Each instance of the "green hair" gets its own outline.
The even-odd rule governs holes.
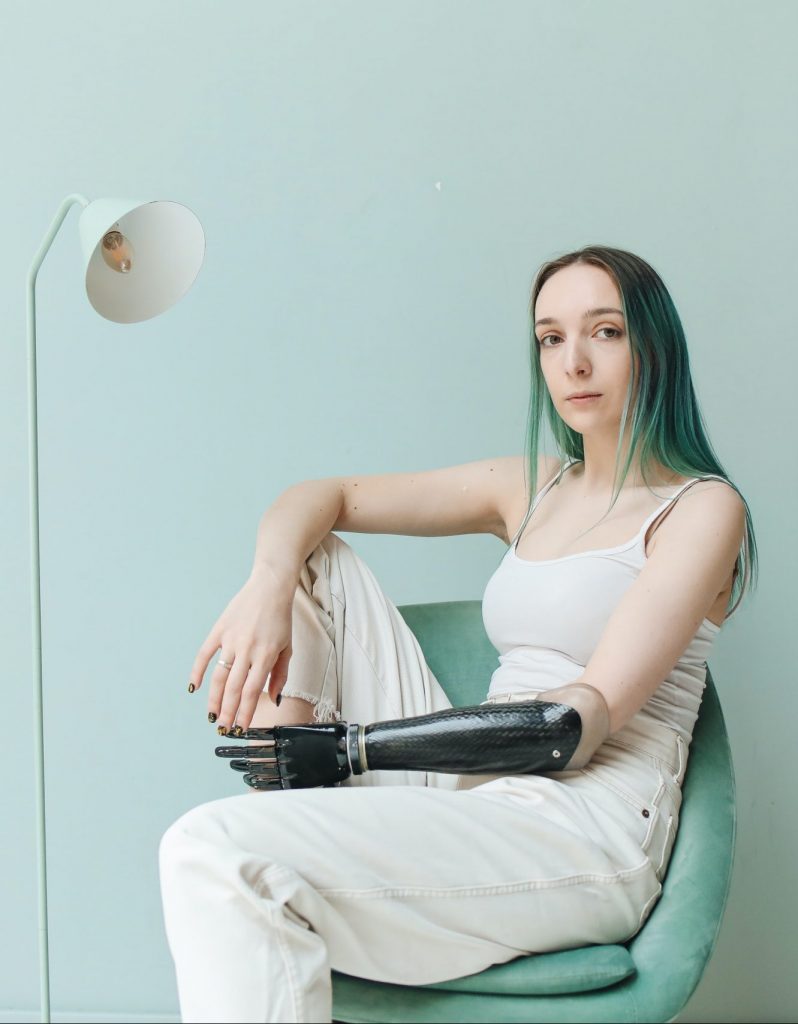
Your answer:
[[[694,477],[712,474],[723,477],[740,496],[745,506],[746,532],[735,565],[731,596],[733,606],[725,618],[734,613],[749,585],[755,586],[758,575],[758,558],[752,520],[747,502],[721,465],[708,438],[691,377],[685,333],[673,301],[660,276],[646,261],[628,251],[592,244],[542,264],[532,287],[529,307],[531,390],[526,437],[529,478],[529,504],[518,537],[530,516],[537,489],[537,473],[540,424],[544,410],[561,457],[584,462],[583,438],[558,415],[542,373],[538,341],[534,331],[534,309],[541,287],[558,270],[577,263],[591,264],[608,271],[619,289],[633,366],[619,430],[615,469],[615,489],[607,513],[612,509],[622,488],[632,462],[637,454],[642,477],[648,486],[646,470],[657,462],[679,476]],[[628,448],[624,467],[620,467],[626,425],[631,414]]]

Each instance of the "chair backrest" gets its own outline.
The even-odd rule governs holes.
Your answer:
[[[485,699],[490,676],[497,666],[497,653],[487,636],[482,618],[481,602],[473,600],[408,605],[400,606],[399,611],[419,641],[427,663],[455,707],[476,704]]]

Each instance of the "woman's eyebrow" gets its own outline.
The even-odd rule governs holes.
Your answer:
[[[590,309],[583,314],[582,319],[587,319],[596,316],[609,313],[619,314],[623,316],[622,310],[611,307],[598,307],[600,308]],[[557,322],[555,318],[548,317],[539,319],[535,323],[535,327],[546,324],[553,324]]]

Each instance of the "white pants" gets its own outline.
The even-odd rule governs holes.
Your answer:
[[[334,788],[242,794],[201,804],[176,820],[160,843],[160,874],[166,932],[175,967],[183,1022],[331,1021],[331,969],[395,984],[423,984],[466,975],[524,954],[628,940],[639,930],[657,900],[676,830],[686,756],[682,738],[642,712],[601,746],[585,770],[532,775],[473,777],[412,772],[372,772]],[[364,563],[346,542],[331,532],[306,561],[294,602],[293,652],[284,693],[311,700],[320,720],[338,717],[361,723],[421,714],[450,706],[415,637]],[[502,699],[531,699],[529,692]]]

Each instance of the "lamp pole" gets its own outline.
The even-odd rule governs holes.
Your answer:
[[[91,305],[105,318],[120,323],[139,322],[157,315],[178,301],[192,285],[204,258],[204,235],[197,217],[185,207],[174,202],[109,198],[91,201],[75,192],[64,198],[29,269],[27,284],[27,321],[28,359],[32,646],[34,685],[34,738],[37,811],[38,921],[42,1022],[50,1024],[50,1009],[45,794],[39,512],[35,289],[38,271],[72,205],[82,205],[80,224],[86,267],[86,288]]]
[[[44,752],[42,673],[41,610],[39,520],[37,396],[35,300],[35,286],[39,269],[65,217],[74,204],[79,203],[85,208],[90,202],[87,198],[79,194],[71,194],[64,199],[36,255],[28,273],[27,290],[28,385],[29,395],[29,463],[31,562],[32,655],[34,678],[34,735],[37,808],[36,818],[38,885],[38,921],[41,1009],[43,1022],[50,1024],[49,959],[47,893]]]

